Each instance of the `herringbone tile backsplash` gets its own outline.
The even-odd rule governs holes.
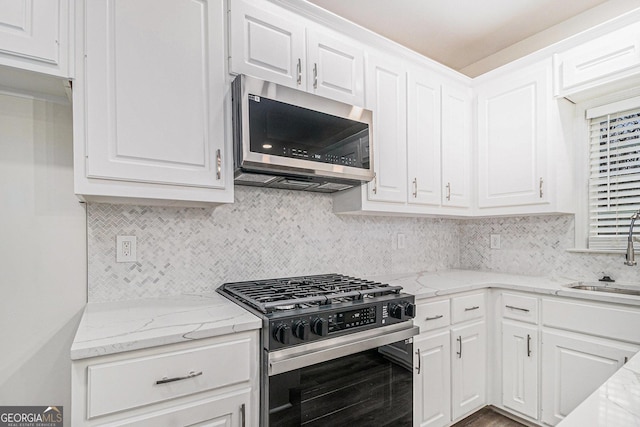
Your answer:
[[[455,220],[361,216],[338,216],[332,213],[332,197],[328,195],[282,190],[235,187],[235,204],[221,206],[215,209],[189,208],[172,208],[95,204],[88,204],[88,243],[89,301],[103,301],[211,291],[224,282],[333,272],[358,276],[394,272],[447,269],[459,266],[458,227]],[[117,235],[137,235],[137,263],[115,263],[115,240]],[[395,249],[397,233],[404,233],[406,240],[406,249]]]
[[[445,219],[333,215],[331,196],[293,191],[236,187],[235,203],[214,209],[153,207],[95,204],[88,204],[88,247],[89,301],[104,301],[212,291],[223,282],[333,272],[358,276],[398,272],[433,271],[454,268],[477,269],[520,274],[570,277],[581,280],[595,280],[604,271],[620,281],[640,281],[640,267],[623,266],[623,255],[601,255],[570,253],[565,250],[574,247],[574,221],[571,215],[559,215],[461,220]],[[115,240],[117,235],[137,235],[138,263],[115,263]],[[501,249],[489,249],[490,234],[501,234]],[[399,232],[406,236],[406,249],[396,249],[396,237]]]
[[[567,252],[574,246],[574,215],[542,215],[540,216],[461,220],[459,224],[460,246],[460,267],[467,269],[477,269],[519,274],[574,278],[578,280],[594,281],[605,273],[620,281],[640,282],[640,268],[623,265],[624,254],[602,254]],[[490,249],[490,234],[501,234],[501,249]]]

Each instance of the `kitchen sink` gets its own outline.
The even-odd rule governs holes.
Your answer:
[[[603,282],[579,282],[567,286],[572,289],[581,290],[612,293],[631,295],[640,296],[640,286],[635,285],[613,285],[608,283],[606,284]]]

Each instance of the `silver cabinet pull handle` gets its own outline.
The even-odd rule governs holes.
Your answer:
[[[300,85],[301,85],[302,78],[301,59],[302,58],[298,58],[297,65],[297,84]]]
[[[628,357],[626,355],[624,358],[624,363],[625,365],[628,361]]]
[[[372,190],[374,194],[377,194],[377,175],[374,171],[374,178],[373,176],[374,186]]]
[[[476,310],[480,308],[479,306],[472,306],[474,307],[469,307],[464,309],[465,313],[467,311],[471,311]]]
[[[451,200],[451,184],[448,182],[446,186],[447,193],[446,194],[446,200],[449,201]]]
[[[418,358],[418,366],[416,367],[417,373],[418,374],[420,374],[421,370],[421,358],[420,349],[417,349],[416,353]]]
[[[459,351],[455,354],[457,354],[459,359],[460,358],[462,357],[462,338],[460,335],[457,339],[457,340],[459,344]]]
[[[318,74],[317,63],[314,63],[313,74],[314,78],[314,82],[313,85],[314,89],[317,89],[318,85]]]
[[[527,336],[527,357],[531,357],[531,349],[530,347],[531,337],[528,333]]]
[[[439,319],[443,317],[443,315],[435,315],[437,316],[430,317],[426,317],[425,320],[427,321]]]
[[[524,312],[528,312],[531,310],[527,309],[518,307],[509,305],[505,305],[505,307],[514,310],[516,310]]]
[[[414,178],[413,182],[414,190],[412,194],[413,194],[414,198],[417,198],[418,185],[417,184],[417,178]]]
[[[177,381],[179,381],[192,378],[203,375],[202,371],[197,372],[193,371],[191,371],[186,375],[187,376],[170,378],[164,377],[160,380],[156,381],[156,385],[159,385]]]
[[[221,151],[219,148],[216,152],[216,179],[219,180],[221,179],[221,173],[222,169],[221,166],[222,162],[221,155]]]
[[[240,408],[240,415],[241,423],[241,427],[246,427],[246,415],[245,404],[243,403]]]
[[[543,181],[544,183],[542,176],[539,181],[539,197],[542,198],[544,193],[543,192]]]

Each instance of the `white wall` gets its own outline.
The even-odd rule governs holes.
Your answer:
[[[539,50],[556,43],[636,9],[640,6],[638,0],[610,0],[534,35],[512,45],[465,67],[458,71],[470,77],[476,77]]]
[[[66,426],[70,417],[70,367],[69,350],[86,298],[86,219],[85,210],[73,193],[72,154],[72,122],[70,106],[0,93],[0,353],[0,405],[64,405]]]

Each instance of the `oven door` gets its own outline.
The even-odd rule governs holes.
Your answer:
[[[383,426],[412,425],[413,411],[413,336],[418,334],[419,329],[410,322],[392,325],[269,353],[265,352],[262,388],[262,425],[274,427],[287,426]]]

